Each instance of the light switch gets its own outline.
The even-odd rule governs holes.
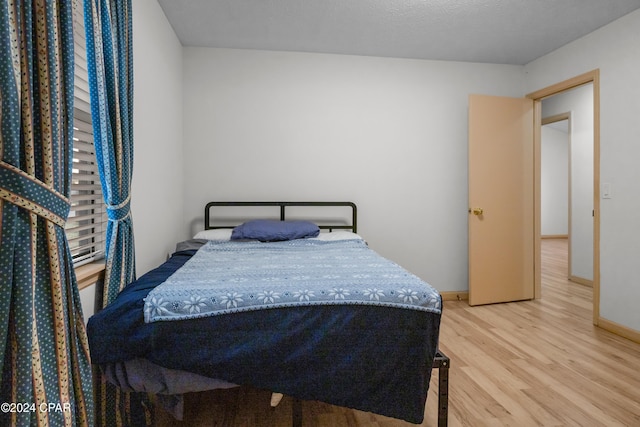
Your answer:
[[[610,199],[612,196],[611,188],[611,184],[609,183],[603,183],[602,186],[602,198],[605,199]]]

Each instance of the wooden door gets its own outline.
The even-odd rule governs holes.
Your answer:
[[[480,95],[471,95],[469,101],[469,204],[468,226],[469,240],[469,305],[476,305],[534,299],[534,258],[534,152],[533,103],[531,99],[510,98]]]

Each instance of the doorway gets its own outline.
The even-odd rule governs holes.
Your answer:
[[[571,113],[567,112],[551,116],[546,116],[543,109],[541,132],[541,230],[542,286],[547,292],[549,277],[553,275],[553,271],[562,272],[563,279],[569,279],[571,270],[570,262],[571,242],[571,209],[571,150]]]
[[[541,250],[540,246],[541,222],[541,139],[543,112],[543,101],[550,100],[555,96],[567,93],[573,89],[590,86],[593,103],[588,108],[590,117],[592,121],[588,126],[593,130],[592,137],[593,144],[589,147],[590,159],[584,163],[590,174],[589,180],[591,185],[587,198],[591,209],[586,210],[590,230],[588,244],[581,243],[581,247],[587,250],[586,255],[582,254],[582,258],[587,258],[590,262],[586,268],[581,266],[583,274],[590,276],[593,288],[593,323],[597,326],[599,317],[600,288],[599,273],[599,199],[600,195],[599,186],[600,177],[599,170],[599,146],[600,142],[599,131],[599,69],[584,74],[529,94],[527,97],[534,100],[535,109],[534,118],[534,127],[535,131],[534,140],[536,165],[535,192],[536,205],[535,210],[535,233],[536,237],[535,260],[535,298],[541,298]],[[570,220],[572,233],[576,230],[574,222],[574,212],[576,205],[571,203],[572,216]],[[583,221],[585,210],[581,205],[579,226],[584,229]],[[574,239],[572,254],[572,265],[578,244]],[[584,182],[584,176],[579,181]],[[585,202],[583,197],[581,203]]]
[[[571,169],[570,151],[571,141],[571,121],[569,112],[547,117],[543,114],[541,132],[541,239],[570,239],[570,213],[571,185],[570,181]]]

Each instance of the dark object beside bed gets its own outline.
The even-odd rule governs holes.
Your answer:
[[[270,390],[304,400],[315,400],[376,413],[416,423],[422,423],[432,366],[440,369],[439,425],[446,424],[446,400],[448,359],[438,351],[440,313],[367,305],[329,305],[277,308],[220,315],[187,320],[145,323],[143,317],[144,299],[151,290],[163,282],[197,252],[192,249],[175,252],[169,260],[125,288],[114,302],[89,320],[88,333],[93,363],[107,367],[130,360],[143,358],[162,367]],[[205,228],[211,228],[209,210],[211,206],[276,206],[280,208],[280,219],[284,220],[286,206],[352,206],[353,218],[349,226],[332,224],[321,228],[356,230],[355,204],[347,203],[223,203],[207,204]],[[294,410],[294,423],[300,408]]]

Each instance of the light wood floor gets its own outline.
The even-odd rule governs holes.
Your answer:
[[[640,345],[592,326],[592,289],[567,281],[566,240],[545,240],[543,244],[543,296],[540,300],[469,308],[466,302],[446,302],[441,326],[440,347],[451,359],[449,399],[449,426],[640,426]],[[276,409],[269,407],[270,392],[248,388],[237,388],[230,390],[188,394],[185,403],[186,418],[181,424],[160,411],[157,426],[219,426],[224,427],[245,426],[270,427],[291,426],[291,400],[286,397]],[[317,402],[303,402],[303,426],[308,427],[405,427],[413,424],[358,411],[340,408]],[[434,369],[423,426],[437,426],[437,371]]]

